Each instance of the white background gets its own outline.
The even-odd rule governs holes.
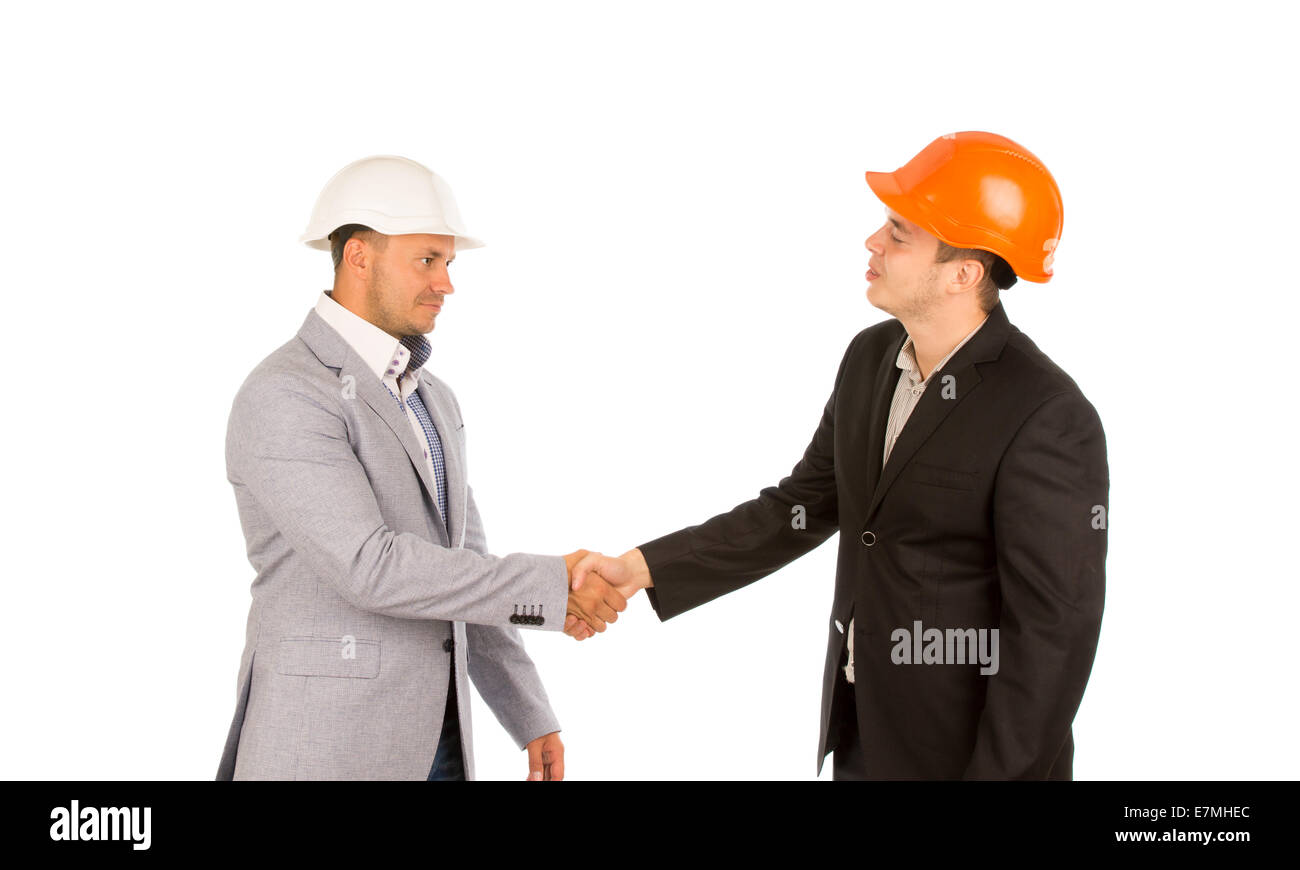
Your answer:
[[[252,577],[224,464],[225,423],[235,391],[255,363],[293,336],[332,274],[328,255],[296,243],[321,185],[341,166],[366,154],[401,153],[431,166],[453,185],[470,232],[488,242],[452,266],[456,288],[434,330],[431,368],[456,389],[467,425],[471,475],[494,552],[563,553],[581,546],[615,553],[732,507],[788,473],[811,437],[848,340],[885,316],[865,301],[866,237],[884,221],[862,172],[895,169],[941,133],[979,128],[1010,136],[1043,158],[1062,187],[1067,217],[1050,284],[1020,283],[1003,296],[1010,318],[1078,381],[1106,424],[1112,483],[1106,612],[1096,662],[1075,726],[1077,779],[1297,778],[1296,701],[1295,238],[1294,43],[1274,4],[1085,3],[1072,12],[1030,3],[656,3],[216,4],[25,4],[7,9],[0,41],[3,113],[0,213],[4,276],[4,686],[0,778],[212,778],[233,706]],[[662,624],[640,595],[612,630],[580,645],[555,632],[525,633],[564,729],[570,779],[804,779],[813,777],[825,635],[835,567],[834,541],[757,584]],[[527,762],[476,696],[473,709],[481,778],[523,779]]]

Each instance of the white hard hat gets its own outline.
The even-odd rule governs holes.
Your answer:
[[[482,247],[483,242],[466,234],[452,191],[444,179],[416,161],[393,155],[377,155],[354,161],[337,172],[326,184],[318,198],[306,230],[299,240],[316,249],[329,251],[331,246],[328,237],[338,227],[349,224],[362,224],[386,235],[417,234],[454,235],[456,251]]]

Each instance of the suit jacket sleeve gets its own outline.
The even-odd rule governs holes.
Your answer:
[[[465,627],[469,648],[466,659],[468,672],[476,688],[505,730],[521,749],[538,737],[561,730],[534,664],[525,649],[519,631],[513,626],[502,627],[470,624]],[[486,555],[487,549],[483,525],[471,488],[467,488],[467,518],[465,548]],[[562,609],[555,615],[562,628],[564,613]]]
[[[544,612],[562,615],[538,627],[562,631],[567,592],[567,572],[562,557],[520,554],[497,557],[468,549],[444,547],[416,533],[391,531],[384,520],[364,468],[351,446],[337,395],[289,372],[271,372],[245,382],[233,402],[227,434],[227,467],[230,483],[245,487],[265,513],[272,531],[279,532],[322,580],[332,584],[340,596],[358,608],[398,618],[455,621],[506,628],[516,605],[542,606]]]
[[[1004,455],[995,479],[993,515],[1001,598],[998,671],[987,677],[986,701],[979,722],[975,747],[964,777],[970,779],[1046,778],[1067,739],[1088,679],[1096,651],[1104,601],[1104,565],[1107,543],[1105,524],[1109,482],[1104,433],[1096,411],[1079,392],[1072,392],[1047,399],[1024,423]]]
[[[760,492],[759,496],[701,524],[659,538],[639,546],[650,570],[653,586],[647,590],[648,598],[662,621],[763,578],[824,542],[838,529],[838,506],[834,458],[835,400],[856,341],[847,350],[820,421],[803,456],[786,478]]]

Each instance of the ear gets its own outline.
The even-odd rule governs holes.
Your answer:
[[[957,262],[958,268],[954,273],[949,285],[949,292],[953,293],[978,292],[984,280],[986,273],[984,265],[978,259],[968,258]]]
[[[343,250],[342,266],[363,275],[367,272],[368,268],[371,263],[372,249],[358,234],[354,234],[347,241]]]

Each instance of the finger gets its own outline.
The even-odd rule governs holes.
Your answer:
[[[542,781],[544,773],[544,763],[542,757],[542,741],[536,740],[527,744],[527,750],[529,765],[529,773],[527,781]]]
[[[596,603],[595,611],[596,615],[607,623],[613,623],[617,621],[618,615],[616,611],[607,605],[603,600]]]
[[[569,612],[573,613],[586,622],[588,628],[597,632],[603,632],[605,629],[605,621],[599,616],[584,612],[578,608],[571,605]]]
[[[615,587],[610,587],[605,591],[604,598],[604,603],[616,611],[621,612],[625,610],[627,606],[627,597],[619,590]]]
[[[564,748],[561,743],[551,754],[551,759],[548,770],[549,770],[548,779],[551,781],[562,781],[564,776]]]
[[[597,632],[603,632],[606,628],[607,623],[613,620],[607,618],[606,613],[598,612],[603,609],[607,611],[609,616],[616,616],[613,611],[603,607],[599,601],[595,601],[592,608],[578,612],[584,618],[590,628]]]

